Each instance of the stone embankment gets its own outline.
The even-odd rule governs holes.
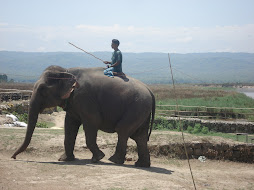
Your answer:
[[[32,92],[31,90],[27,90],[11,89],[4,89],[0,88],[0,100],[1,102],[5,101],[22,100],[27,100],[31,98]]]
[[[209,159],[223,160],[227,160],[239,162],[254,163],[254,144],[243,144],[245,143],[231,145],[223,143],[218,144],[199,142],[193,142],[189,143],[186,143],[186,147],[189,158],[195,158],[195,159],[201,156],[204,156]],[[186,159],[186,155],[183,144],[175,143],[175,144],[171,143],[173,144],[161,145],[153,145],[149,146],[150,153],[156,156],[162,156],[175,157],[183,159]]]
[[[19,114],[21,114],[28,113],[29,109],[29,105],[30,101],[28,100],[21,100],[17,101],[3,102],[0,105],[0,114],[2,114],[2,112],[6,112],[11,113],[15,112]],[[44,109],[43,114],[50,114],[56,111],[57,111],[57,107],[51,107],[53,108],[48,108]]]
[[[203,142],[187,142],[186,147],[189,158],[197,158],[201,156],[204,156],[209,159],[226,160],[250,163],[254,163],[254,143],[243,143],[237,142],[234,144],[219,143]],[[185,131],[189,126],[195,127],[195,124],[199,124],[203,127],[208,127],[209,131],[213,131],[225,133],[233,133],[254,134],[254,122],[236,121],[209,120],[204,120],[195,118],[180,118]],[[172,157],[176,157],[185,159],[186,155],[183,144],[175,143],[171,143],[163,145],[150,145],[150,152],[156,156],[160,156],[160,155]],[[175,117],[164,117],[173,127],[179,120],[179,118]]]

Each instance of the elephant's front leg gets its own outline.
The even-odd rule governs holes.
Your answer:
[[[73,153],[76,139],[77,135],[80,125],[81,124],[77,121],[71,118],[67,112],[65,119],[65,124],[64,129],[65,127],[65,137],[64,144],[65,152],[59,159],[59,161],[71,161],[75,160],[75,157]]]
[[[83,124],[84,128],[84,130],[86,138],[86,142],[87,146],[92,153],[93,155],[91,160],[94,164],[95,163],[101,160],[105,155],[99,148],[96,142],[97,134],[98,130],[94,127],[89,126],[91,125],[87,125]]]

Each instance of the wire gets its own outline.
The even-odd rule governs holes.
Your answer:
[[[148,70],[146,71],[135,73],[130,73],[130,75],[140,74],[148,72],[150,72],[154,71],[168,68],[169,67],[160,67],[162,68]]]
[[[199,81],[203,83],[207,83],[203,81],[202,80],[192,76],[181,71],[175,68],[172,69],[186,76],[188,76],[188,77],[197,81]]]

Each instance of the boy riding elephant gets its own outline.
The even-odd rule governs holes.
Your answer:
[[[110,64],[106,66],[108,67],[108,68],[104,70],[104,74],[108,76],[113,78],[115,76],[120,76],[124,75],[122,71],[122,54],[118,47],[120,44],[120,43],[117,39],[113,39],[112,42],[111,46],[114,51],[112,54],[111,62],[105,61],[103,62],[106,64]]]

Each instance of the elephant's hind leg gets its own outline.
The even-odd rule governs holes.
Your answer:
[[[131,137],[136,142],[138,150],[138,160],[135,164],[136,167],[150,167],[150,156],[149,151],[147,145],[148,136],[148,132],[150,117],[149,118],[142,126],[142,127],[137,130]]]
[[[131,104],[133,105],[130,105],[128,110],[123,117],[117,124],[115,130],[117,132],[118,136],[118,140],[115,153],[109,160],[115,163],[119,164],[123,164],[125,160],[127,145],[128,138],[142,125],[143,122],[144,124],[144,118],[147,118],[143,116],[142,116],[140,111],[137,109],[135,104]]]

